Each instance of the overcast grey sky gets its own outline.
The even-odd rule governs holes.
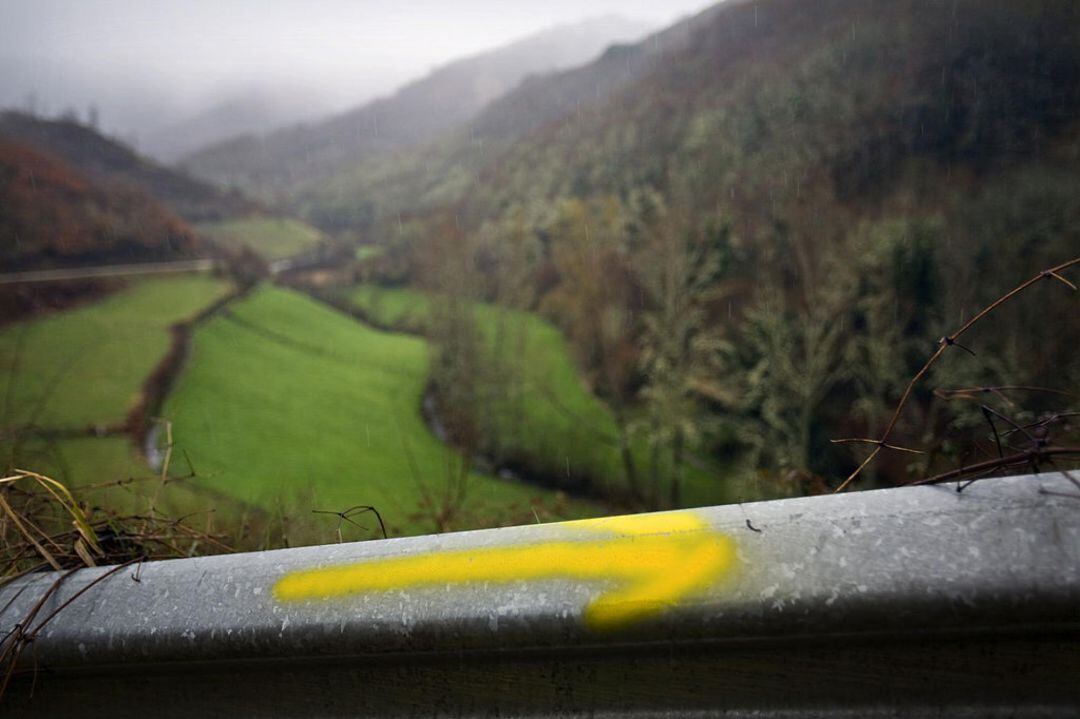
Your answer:
[[[662,25],[711,4],[703,0],[172,0],[0,0],[0,106],[24,105],[33,92],[40,107],[53,112],[70,105],[81,109],[97,101],[105,126],[119,131],[160,121],[160,116],[192,114],[239,92],[266,90],[268,85],[291,90],[314,110],[340,109],[386,93],[446,61],[488,49],[551,26],[613,13]]]

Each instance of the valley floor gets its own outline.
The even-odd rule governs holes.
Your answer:
[[[507,407],[496,407],[496,411],[513,421],[492,421],[490,443],[502,455],[521,457],[537,475],[584,474],[607,495],[618,496],[627,490],[626,470],[619,449],[619,431],[613,411],[585,385],[566,339],[556,327],[538,315],[479,302],[470,304],[471,316],[496,364],[494,370],[517,378],[518,410],[516,415]],[[415,290],[364,285],[343,292],[344,299],[377,324],[423,335],[432,320],[432,299]],[[733,482],[733,468],[698,459],[686,467],[681,502],[688,507],[733,502],[739,493],[750,489]],[[651,461],[650,449],[643,437],[631,430],[629,440],[639,480],[645,486]],[[662,466],[660,495],[666,496],[671,467]],[[632,416],[626,424],[638,424]]]
[[[9,464],[41,470],[78,487],[107,484],[92,500],[116,509],[206,514],[208,526],[242,525],[242,532],[266,532],[294,544],[336,540],[365,538],[379,535],[378,522],[361,520],[362,529],[333,515],[356,506],[376,506],[390,534],[410,534],[595,516],[611,512],[610,506],[504,476],[484,473],[433,434],[421,412],[433,350],[419,333],[428,319],[429,299],[414,291],[354,287],[345,299],[382,326],[393,326],[413,333],[380,331],[301,293],[267,284],[232,302],[194,327],[181,371],[161,411],[174,437],[171,476],[196,475],[164,487],[125,431],[125,417],[139,400],[145,381],[170,348],[170,326],[194,316],[230,291],[230,283],[203,274],[139,280],[97,303],[10,326],[0,332],[0,365],[8,370],[0,380]],[[473,308],[481,331],[492,348],[502,343],[523,377],[519,421],[497,424],[495,443],[533,461],[534,472],[588,473],[616,491],[626,484],[611,410],[585,387],[559,330],[535,315],[479,304]],[[715,468],[699,466],[688,472],[685,500],[690,505],[719,503],[729,499]],[[647,447],[639,442],[632,449],[639,464],[647,461]]]
[[[567,499],[551,491],[467,470],[460,455],[438,441],[425,424],[419,410],[427,377],[428,349],[421,339],[372,329],[301,294],[266,285],[196,330],[188,367],[164,409],[172,424],[177,448],[187,455],[210,486],[245,503],[307,514],[314,510],[342,511],[357,505],[373,505],[379,509],[393,535],[588,516],[604,513],[602,505]]]
[[[0,444],[5,464],[42,471],[76,487],[148,478],[152,475],[125,431],[126,416],[140,400],[144,382],[170,349],[169,326],[189,318],[230,292],[230,282],[202,274],[141,279],[93,304],[10,325],[0,330],[0,395],[3,399]],[[96,500],[128,509],[137,487],[132,485],[95,494]]]

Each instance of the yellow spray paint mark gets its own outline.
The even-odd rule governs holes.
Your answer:
[[[729,536],[713,531],[692,512],[629,516],[571,522],[553,527],[556,531],[566,528],[584,529],[604,535],[595,539],[559,539],[515,546],[429,552],[410,556],[374,559],[345,565],[293,572],[278,581],[272,591],[278,601],[318,600],[444,584],[503,583],[547,579],[563,579],[604,582],[612,584],[585,607],[585,623],[593,629],[616,628],[660,612],[733,572],[736,561],[735,543]]]

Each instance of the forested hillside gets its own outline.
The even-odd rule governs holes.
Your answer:
[[[294,207],[314,223],[330,231],[370,235],[382,218],[414,215],[456,201],[482,168],[512,143],[538,129],[602,103],[686,47],[694,31],[716,8],[698,17],[674,25],[637,44],[612,44],[593,62],[566,71],[528,77],[518,86],[508,88],[484,107],[477,106],[471,123],[455,129],[453,124],[444,127],[449,132],[425,144],[419,140],[432,140],[436,136],[418,137],[394,154],[371,154],[338,163],[336,171],[296,184],[290,194]]]
[[[0,139],[0,261],[6,271],[87,263],[129,262],[150,259],[172,259],[193,255],[199,247],[193,233],[186,224],[152,198],[135,189],[107,188],[96,185],[59,160],[22,145]]]
[[[627,431],[642,433],[678,464],[686,452],[745,455],[761,475],[793,491],[844,476],[861,454],[827,441],[836,436],[873,436],[937,339],[1026,277],[1079,253],[1080,7],[1064,0],[898,0],[762,0],[719,5],[685,24],[683,37],[647,63],[634,62],[665,36],[611,50],[591,66],[531,81],[487,107],[466,131],[422,148],[357,166],[327,183],[310,186],[298,201],[310,216],[383,245],[382,278],[542,310],[568,332],[595,388],[625,413]],[[876,467],[894,482],[960,461],[972,429],[983,423],[976,406],[933,398],[933,386],[1080,385],[1076,297],[1060,285],[1038,287],[1024,300],[1005,307],[970,337],[974,356],[951,355],[935,369],[898,426],[898,433],[930,454],[890,457]],[[1056,400],[1039,394],[1016,397],[1013,413],[1045,408]],[[572,97],[554,118],[532,112],[546,97]],[[463,352],[460,338],[446,337],[446,352]],[[443,383],[452,387],[455,362],[448,358]]]
[[[575,25],[553,28],[502,48],[451,63],[406,86],[393,95],[366,104],[325,121],[286,128],[263,136],[244,136],[197,151],[180,162],[198,175],[227,186],[236,186],[265,196],[292,191],[301,183],[322,180],[367,159],[397,149],[429,141],[447,131],[465,125],[488,103],[533,74],[544,73],[590,61],[612,42],[638,37],[646,31],[645,25],[615,17],[605,17]]]
[[[121,191],[137,190],[149,195],[170,208],[187,222],[212,221],[249,213],[257,209],[256,205],[238,194],[224,192],[213,186],[143,157],[127,146],[104,136],[97,131],[74,120],[49,120],[15,112],[2,112],[0,116],[0,137],[57,157],[94,183]]]

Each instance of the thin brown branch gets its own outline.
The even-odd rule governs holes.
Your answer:
[[[1063,283],[1067,286],[1074,291],[1077,291],[1077,286],[1073,283],[1056,272],[1051,271],[1047,274],[1052,278]]]
[[[877,456],[890,438],[916,386],[949,347],[956,346],[959,338],[996,309],[1040,281],[1048,279],[1063,281],[1075,290],[1075,286],[1059,275],[1062,271],[1080,264],[1080,256],[1038,273],[992,302],[977,313],[952,334],[942,337],[936,349],[923,366],[908,383],[874,450],[834,491],[838,493],[847,488]]]
[[[17,626],[0,656],[0,665],[5,665],[3,679],[0,685],[0,701],[3,696],[17,667],[18,661],[24,648],[35,640],[40,632],[48,623],[80,597],[106,579],[141,559],[137,558],[113,567],[74,593],[28,631],[26,628],[33,624],[48,598],[56,592],[62,583],[80,569],[70,570],[57,579],[34,605],[23,622]]]
[[[846,438],[842,439],[834,439],[829,441],[834,444],[869,444],[878,446],[885,449],[915,454],[924,454],[923,451],[896,445],[888,444],[876,439],[868,438]]]
[[[1080,395],[1070,392],[1058,389],[1026,385],[1004,385],[1000,386],[983,386],[956,388],[940,388],[934,390],[934,394],[942,399],[953,399],[957,398],[974,399],[980,394],[995,394],[1001,396],[1007,392],[1020,392],[1043,393],[1075,399],[1080,399]]]
[[[990,471],[995,469],[1019,466],[1036,462],[1041,459],[1048,459],[1055,456],[1080,456],[1080,447],[1044,447],[1020,452],[995,459],[973,464],[927,478],[910,482],[905,486],[916,486],[940,483],[974,474]]]

